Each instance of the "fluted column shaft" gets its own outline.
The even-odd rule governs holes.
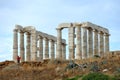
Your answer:
[[[100,45],[99,52],[101,57],[105,56],[104,55],[104,39],[103,34],[105,33],[101,32],[99,33],[100,37]]]
[[[96,30],[94,30],[94,48],[93,52],[94,50],[94,55],[99,55],[98,52],[98,31]]]
[[[62,60],[66,60],[66,44],[63,43],[62,46]]]
[[[13,59],[16,63],[17,62],[18,50],[18,33],[16,29],[14,29],[13,40]]]
[[[69,34],[68,32],[69,38],[69,59],[71,60],[75,58],[75,46],[74,41],[75,33],[74,35],[75,31],[75,28],[72,26],[68,28],[69,30]]]
[[[61,29],[57,29],[57,47],[56,45],[57,50],[56,55],[56,59],[61,59],[62,55],[61,53],[62,49],[61,46],[62,40],[62,36]]]
[[[87,56],[87,29],[83,27],[83,56],[86,60]]]
[[[88,42],[89,48],[88,47],[89,52],[89,56],[90,58],[93,57],[93,31],[90,27],[90,29],[88,29],[88,36],[89,34],[88,38]]]
[[[30,33],[27,32],[26,34],[27,38],[27,42],[26,49],[26,60],[29,61],[31,60],[31,46],[30,48],[31,44],[31,37]]]
[[[43,60],[43,38],[41,36],[39,39],[39,59],[42,60]]]
[[[21,31],[20,34],[20,52],[21,62],[24,62],[25,60],[24,47],[24,32]]]
[[[81,28],[82,27],[78,26],[75,28],[77,29],[76,36],[77,39],[76,40],[77,44],[76,42],[76,59],[82,59],[82,54],[81,41]]]
[[[45,42],[45,46],[44,50],[45,54],[45,59],[49,59],[49,42],[47,38],[44,38]]]
[[[51,57],[51,59],[55,59],[55,42],[52,40],[50,40],[50,49],[51,53],[50,51]]]
[[[32,45],[32,49],[31,60],[33,61],[37,61],[37,41],[36,30],[34,28],[32,31],[32,37],[31,35],[32,39],[32,43],[31,41]]]
[[[108,54],[109,54],[109,34],[106,33],[105,36],[105,55]]]

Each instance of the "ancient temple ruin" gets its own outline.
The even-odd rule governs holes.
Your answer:
[[[57,33],[57,37],[54,36],[49,34],[38,31],[33,27],[31,26],[21,27],[23,26],[17,25],[15,26],[13,38],[13,59],[16,63],[16,59],[17,57],[19,52],[19,55],[20,53],[21,61],[21,62],[28,61],[39,61],[45,59],[56,59],[65,60],[66,58],[66,40],[64,39],[62,39],[62,31],[64,28],[68,28],[68,43],[69,53],[68,51],[69,56],[69,60],[77,59],[79,60],[84,58],[84,59],[93,57],[93,55],[99,55],[103,57],[105,57],[109,52],[109,37],[110,35],[108,29],[102,27],[92,23],[88,22],[84,22],[82,23],[63,23],[59,24],[57,28],[56,27]],[[26,48],[24,43],[25,39],[24,40],[24,35],[26,35]],[[19,46],[18,43],[18,33],[20,35]],[[39,52],[39,56],[37,56],[37,52]],[[43,41],[45,42],[43,45]],[[26,61],[25,58],[25,56],[26,57]],[[44,54],[44,59],[43,57]],[[76,41],[76,45],[75,43]],[[50,42],[50,46],[49,44]],[[44,48],[43,46],[44,44]],[[26,56],[25,55],[26,52]],[[50,56],[51,54],[51,58]],[[38,45],[40,46],[37,46]],[[19,51],[18,51],[19,48]]]
[[[108,29],[102,27],[89,22],[85,22],[81,23],[64,23],[60,24],[57,28],[57,56],[58,54],[57,58],[59,59],[61,55],[60,52],[61,54],[62,47],[61,49],[62,35],[62,29],[67,28],[68,28],[68,36],[69,40],[68,38],[69,52],[68,52],[69,54],[69,59],[71,60],[75,59],[76,56],[76,60],[77,59],[81,59],[85,58],[83,59],[89,58],[94,56],[92,55],[100,55],[101,57],[105,57],[105,54],[106,56],[109,52],[109,34],[110,36]],[[75,42],[75,37],[76,39],[76,45]],[[75,30],[76,28],[76,32],[75,34]],[[76,53],[76,55],[74,54]],[[75,51],[76,49],[76,52]]]
[[[43,59],[50,59],[55,59],[55,47],[57,40],[58,39],[54,36],[38,31],[33,27],[31,26],[23,27],[19,25],[16,25],[14,30],[12,31],[14,31],[13,44],[13,60],[16,62],[18,54],[18,48],[20,51],[21,62],[28,61],[39,61]],[[62,59],[65,59],[65,55],[66,51],[65,52],[66,48],[65,50],[66,44],[66,42],[63,38],[61,43],[62,47]],[[19,44],[21,45],[18,45],[18,36],[19,38],[18,34],[20,34],[20,42]],[[24,40],[25,41],[24,37],[26,34],[26,47],[25,46]],[[37,56],[37,51],[39,51],[39,56]],[[43,49],[44,51],[44,58],[43,57]],[[45,43],[43,44],[43,39]],[[39,47],[36,46],[39,44]],[[49,52],[50,50],[50,54],[49,56]],[[49,57],[51,54],[51,58]],[[26,49],[26,53],[25,50],[25,48]],[[25,52],[26,54],[26,56],[25,56]],[[26,59],[25,61],[25,57],[26,57]],[[50,47],[49,45],[50,42]],[[42,46],[44,45],[44,47]]]

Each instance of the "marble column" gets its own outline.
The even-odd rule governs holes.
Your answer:
[[[64,42],[62,45],[62,60],[66,60],[66,44]]]
[[[14,32],[13,37],[13,58],[14,62],[17,62],[18,50],[18,33],[16,29],[14,29],[13,32]]]
[[[88,49],[89,57],[92,58],[93,56],[93,32],[92,28],[89,28],[88,31],[88,46],[89,44]]]
[[[61,29],[58,29],[57,27],[57,47],[56,45],[57,50],[56,55],[56,59],[61,59],[62,56],[61,52],[62,54],[61,42],[62,44],[62,34]]]
[[[99,35],[100,40],[99,44],[100,42],[99,48],[99,52],[101,57],[104,57],[104,39],[103,34],[105,33],[101,32],[99,33],[100,37]]]
[[[49,59],[49,40],[46,38],[44,38],[45,42],[45,46],[44,50],[45,54],[45,59]]]
[[[99,54],[98,49],[98,31],[97,30],[93,30],[94,32],[94,50],[93,48],[94,55],[99,55],[98,52]]]
[[[76,59],[82,59],[82,54],[81,41],[81,26],[77,26],[76,29],[77,29],[76,36],[77,39],[76,40],[77,44],[76,42]]]
[[[24,62],[25,61],[25,57],[24,46],[24,32],[20,31],[20,52],[21,62]]]
[[[37,41],[36,30],[34,28],[31,33],[33,34],[31,34],[32,40],[31,44],[32,42],[32,47],[31,52],[32,50],[31,54],[32,52],[31,57],[31,61],[37,61]]]
[[[83,49],[83,55],[84,59],[86,59],[88,54],[87,53],[87,30],[84,26],[82,29],[83,29],[83,47],[82,45]]]
[[[68,34],[69,36],[69,60],[71,60],[75,59],[75,45],[74,41],[75,33],[75,28],[72,26],[68,28],[69,32]]]
[[[40,36],[39,39],[39,60],[43,60],[43,37]]]
[[[31,61],[31,37],[30,33],[27,32],[26,34],[27,38],[27,42],[26,49],[26,61]]]
[[[106,33],[105,34],[105,56],[109,54],[109,37],[110,35]]]
[[[50,40],[50,49],[51,59],[54,60],[55,58],[55,42],[52,40]]]

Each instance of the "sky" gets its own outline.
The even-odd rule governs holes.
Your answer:
[[[109,29],[110,35],[111,33],[110,40],[110,51],[119,50],[120,50],[120,44],[119,46],[120,40],[120,36],[119,38],[120,32],[120,17],[119,19],[120,13],[120,4],[119,6],[120,0],[0,0],[0,61],[11,60],[12,60],[12,56],[13,52],[12,53],[13,43],[13,29],[14,29],[16,24],[18,24],[24,26],[33,26],[39,31],[40,31],[56,36],[56,29],[59,24],[65,22],[69,23],[74,22],[87,22],[87,21],[97,24],[106,28]],[[67,39],[66,38],[66,37],[68,34],[67,29],[64,29],[63,32],[63,38]]]

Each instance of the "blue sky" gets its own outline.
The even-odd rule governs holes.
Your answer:
[[[88,21],[102,26],[109,29],[111,35],[110,38],[110,49],[111,51],[116,50],[120,50],[120,44],[119,46],[120,40],[120,36],[119,38],[120,32],[120,17],[119,19],[120,11],[120,5],[119,7],[120,0],[0,0],[0,61],[9,60],[13,59],[12,58],[12,54],[13,38],[13,30],[15,26],[15,24],[20,24],[18,25],[26,26],[30,25],[36,27],[37,30],[51,34],[56,36],[56,31],[55,29],[58,25],[59,24],[63,22],[84,22]],[[67,29],[63,30],[63,38],[66,38],[67,34]]]

